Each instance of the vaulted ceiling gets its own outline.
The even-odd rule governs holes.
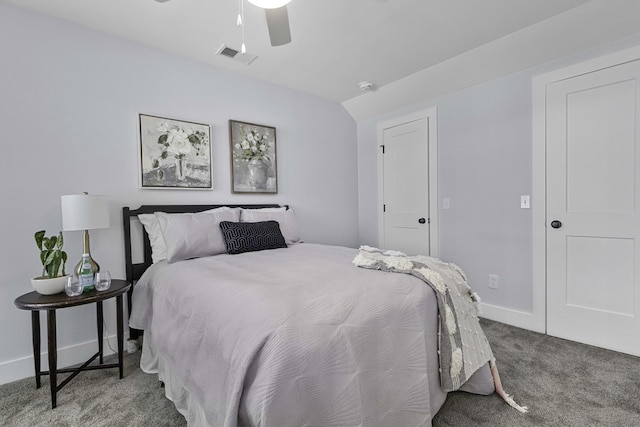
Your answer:
[[[397,102],[411,102],[411,95],[398,95],[398,91],[413,92],[410,85],[420,85],[422,92],[429,85],[454,89],[485,79],[550,60],[640,31],[640,2],[636,0],[293,0],[287,5],[293,42],[279,47],[270,46],[264,11],[244,1],[245,41],[248,53],[258,56],[250,65],[215,54],[223,44],[239,51],[242,41],[241,29],[235,25],[242,0],[172,0],[162,3],[152,0],[4,0],[4,1],[238,73],[340,102],[359,119],[382,113],[387,106],[371,110],[372,99],[389,106]],[[376,93],[362,93],[357,84],[362,81],[372,81]]]

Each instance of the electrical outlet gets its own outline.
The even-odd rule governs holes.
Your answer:
[[[489,283],[488,287],[491,289],[499,289],[499,276],[491,274],[489,276]]]
[[[530,196],[528,195],[521,195],[521,209],[529,209],[530,207]]]

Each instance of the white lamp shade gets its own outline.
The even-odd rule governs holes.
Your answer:
[[[64,231],[86,230],[95,229],[106,228],[110,227],[108,204],[107,196],[82,194],[80,195],[61,195],[62,221]]]
[[[284,6],[290,2],[292,0],[247,0],[251,3],[261,8],[267,9],[271,9],[278,8]]]

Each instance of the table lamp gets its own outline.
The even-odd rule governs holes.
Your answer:
[[[83,230],[83,253],[89,254],[89,262],[91,263],[94,273],[98,272],[100,267],[91,256],[90,251],[89,230],[94,229],[108,228],[110,225],[109,220],[108,201],[106,196],[96,195],[90,195],[86,192],[80,195],[61,195],[62,221],[64,231],[72,231]],[[77,275],[80,271],[82,260],[79,261],[74,270]]]

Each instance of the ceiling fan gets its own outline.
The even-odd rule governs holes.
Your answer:
[[[251,3],[261,8],[265,9],[265,12],[270,39],[272,46],[280,46],[291,42],[291,38],[288,14],[286,6],[291,0],[247,0]],[[162,3],[170,0],[154,0]]]
[[[291,42],[290,26],[289,25],[288,14],[286,6],[291,0],[247,0],[251,3],[259,7],[264,8],[270,37],[271,45],[274,46],[279,46]]]

